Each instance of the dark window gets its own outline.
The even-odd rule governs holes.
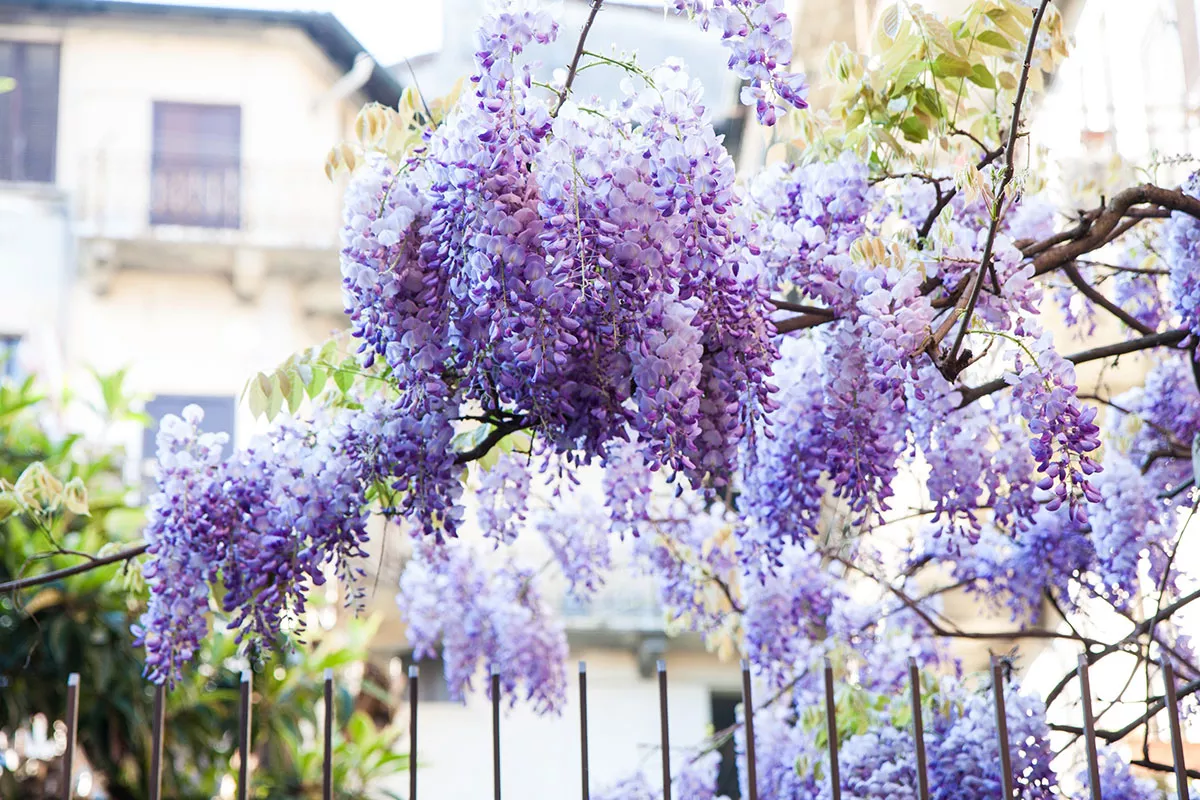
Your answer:
[[[0,335],[0,378],[6,378],[17,379],[21,378],[18,356],[21,342],[21,337],[13,335]]]
[[[54,44],[0,41],[0,78],[10,78],[16,83],[11,91],[0,94],[0,180],[50,182],[54,181],[58,100],[59,46]]]
[[[441,658],[428,658],[415,662],[410,652],[401,657],[404,673],[407,679],[409,667],[415,663],[419,669],[419,675],[417,693],[419,702],[452,702],[445,674],[445,664]],[[407,700],[407,689],[405,696]]]
[[[153,109],[153,142],[150,223],[219,228],[238,228],[240,224],[241,175],[240,152],[241,115],[239,106],[206,105],[156,102]]]
[[[195,404],[204,410],[204,418],[200,428],[205,432],[224,432],[233,437],[235,428],[236,400],[230,396],[209,396],[159,395],[146,403],[145,412],[152,422],[144,430],[143,434],[142,459],[154,459],[156,452],[155,439],[161,419],[169,414],[180,415],[185,407],[190,404]]]
[[[719,748],[721,758],[717,782],[717,796],[723,795],[733,800],[741,798],[735,744],[731,736]],[[736,710],[741,701],[741,695],[732,693],[712,693],[711,698],[712,724],[715,733],[731,728],[737,721]]]

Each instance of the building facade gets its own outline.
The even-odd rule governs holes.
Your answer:
[[[368,99],[394,104],[401,88],[331,15],[69,0],[0,3],[0,74],[15,80],[14,90],[0,96],[0,283],[5,298],[0,331],[20,366],[51,379],[86,367],[105,372],[128,366],[130,387],[153,398],[147,409],[156,415],[177,410],[191,398],[206,407],[211,421],[243,441],[252,423],[235,403],[248,377],[342,326],[337,255],[340,193],[322,174],[323,158],[329,147],[347,136],[356,112]]]

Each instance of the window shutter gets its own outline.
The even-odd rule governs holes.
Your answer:
[[[13,90],[0,96],[0,180],[54,182],[57,133],[59,48],[57,44],[0,42],[0,76],[12,78],[17,82]]]
[[[54,182],[55,168],[58,98],[59,46],[52,44],[28,44],[24,46],[23,85],[18,87],[21,106],[21,124],[25,145],[21,179],[29,181]]]
[[[232,228],[240,226],[240,149],[241,115],[239,106],[226,106],[155,102],[154,110],[151,223]]]
[[[17,103],[17,90],[0,95],[0,180],[14,180],[15,170]],[[0,41],[0,77],[8,77],[20,81],[17,71],[17,44]]]

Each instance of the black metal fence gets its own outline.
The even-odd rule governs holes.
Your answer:
[[[1175,677],[1170,661],[1164,661],[1165,706],[1169,719],[1171,748],[1178,800],[1190,800]],[[1078,671],[1082,699],[1083,735],[1091,800],[1102,800],[1096,732],[1086,654],[1080,656]],[[237,789],[238,800],[251,797],[250,740],[252,706],[252,673],[247,669],[241,675],[238,732],[239,755]],[[1004,798],[1014,798],[1015,789],[1004,697],[1003,665],[994,658],[991,669]],[[930,794],[921,702],[920,674],[914,659],[909,661],[910,693],[919,800],[929,800]],[[66,714],[66,749],[63,759],[63,800],[71,800],[74,787],[74,767],[80,702],[78,673],[69,675]],[[827,660],[823,668],[832,800],[841,800],[836,711],[833,668]],[[751,677],[747,663],[742,661],[742,690],[746,748],[745,759],[749,800],[758,800],[758,790]],[[150,800],[161,800],[166,687],[155,686],[150,777]],[[324,678],[323,763],[323,799],[333,799],[334,671],[326,670]],[[408,691],[410,709],[409,800],[417,800],[419,780],[418,745],[418,668],[410,665]],[[663,800],[672,799],[671,763],[668,730],[667,671],[664,661],[658,662]],[[490,681],[492,710],[493,782],[495,800],[501,799],[501,673],[493,668]],[[590,800],[586,664],[579,662],[579,689],[581,798]]]

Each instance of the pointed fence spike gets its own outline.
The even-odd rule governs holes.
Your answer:
[[[991,665],[994,699],[1002,774],[1001,776],[1005,800],[1011,800],[1014,795],[1014,779],[1008,733],[1004,693],[1003,666],[997,658],[993,655]]]
[[[671,800],[671,781],[668,718],[667,681],[666,661],[659,659],[657,663],[657,667],[659,687],[660,711],[661,735],[663,800]]]
[[[1096,740],[1096,731],[1088,666],[1088,656],[1085,651],[1079,655],[1078,666],[1078,672],[1080,683],[1084,728],[1084,740],[1087,764],[1090,796],[1091,800],[1102,800],[1098,754]]]
[[[150,800],[161,800],[161,792],[162,782],[166,687],[162,683],[154,685],[153,717],[152,722],[151,761],[149,781]]]
[[[836,706],[834,694],[833,668],[830,659],[826,657],[824,667],[824,678],[828,747],[830,759],[830,776],[832,796],[833,800],[840,800],[841,796],[840,779],[840,769],[838,751],[838,741],[836,715]]]
[[[1178,800],[1190,800],[1183,738],[1181,729],[1177,691],[1173,666],[1169,659],[1163,659],[1162,665],[1165,688],[1165,697],[1169,720],[1172,755],[1177,787],[1177,794]]]
[[[63,800],[71,800],[74,788],[74,761],[76,753],[78,726],[79,696],[79,689],[80,677],[78,673],[70,673],[67,682],[67,700],[66,717],[67,737],[62,766],[62,794]]]
[[[415,664],[408,666],[410,714],[410,726],[409,733],[410,737],[409,758],[409,800],[417,800],[417,779],[418,765],[417,761],[418,705],[418,693],[419,667]]]
[[[590,800],[588,749],[587,696],[587,682],[586,665],[585,661],[579,661],[579,681],[581,741],[581,766],[582,796],[583,800]]]
[[[326,668],[324,675],[324,741],[322,795],[323,800],[333,800],[333,734],[334,710],[334,691],[333,672],[332,668]]]
[[[500,743],[500,679],[499,666],[494,664],[491,669],[491,686],[493,721],[493,762],[494,784],[494,800],[501,800],[501,766]]]
[[[247,668],[241,674],[239,718],[239,774],[237,792],[237,800],[246,800],[249,796],[249,772],[252,700],[252,672]]]
[[[921,697],[920,672],[915,658],[909,657],[910,692],[912,709],[914,741],[916,754],[916,763],[918,783],[919,800],[929,800],[930,796],[928,777],[928,770],[926,749],[924,737]]]
[[[744,658],[741,662],[743,690],[743,714],[745,723],[747,775],[748,795],[750,800],[758,800],[756,757],[754,727],[754,711],[752,695],[752,683],[749,664]]]

